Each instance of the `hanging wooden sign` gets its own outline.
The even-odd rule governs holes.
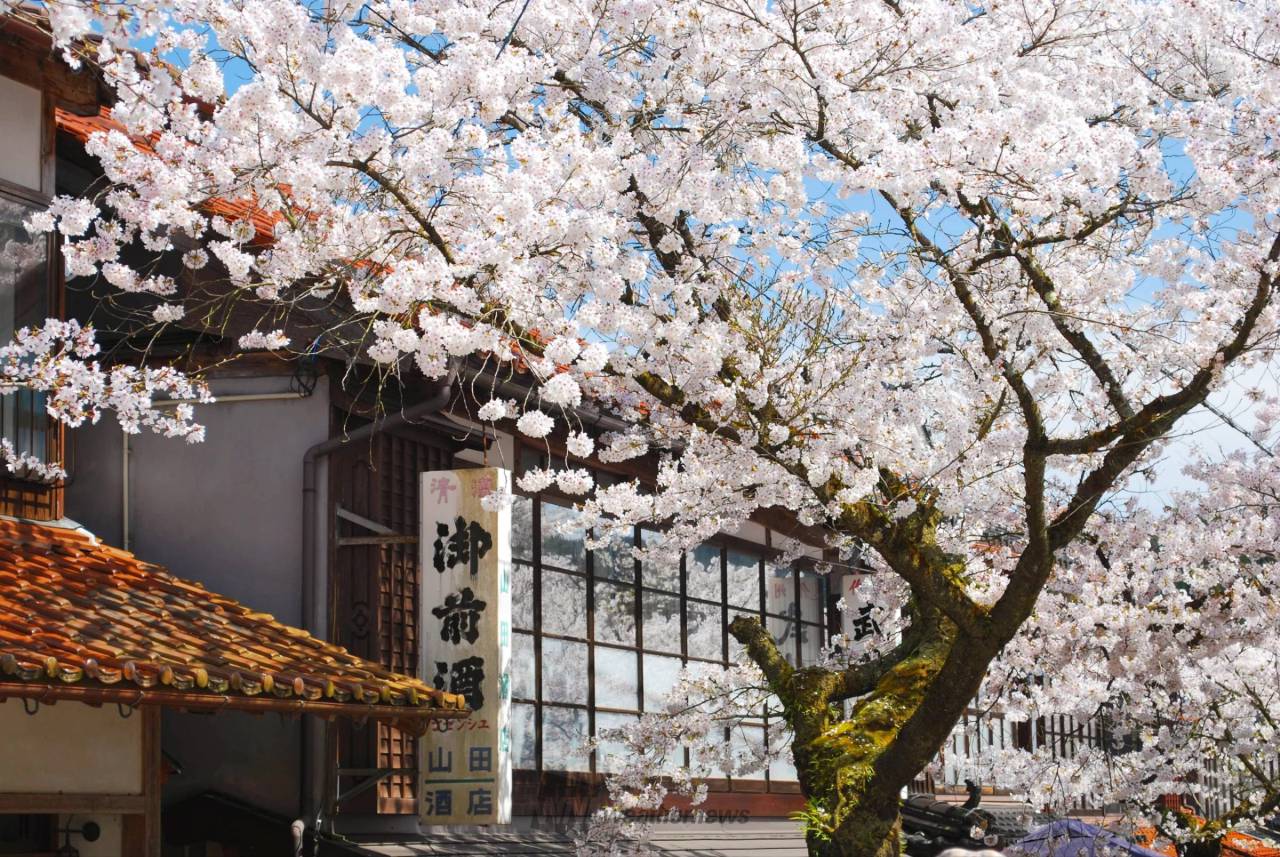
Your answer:
[[[420,676],[440,689],[463,695],[473,713],[467,720],[442,721],[447,730],[429,732],[420,743],[419,817],[427,824],[484,825],[509,823],[511,804],[510,702],[511,692],[511,504],[487,510],[481,502],[489,494],[510,495],[511,473],[500,467],[426,472],[421,475],[421,648]]]

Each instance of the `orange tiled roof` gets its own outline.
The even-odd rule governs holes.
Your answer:
[[[1280,849],[1270,845],[1262,840],[1239,831],[1229,831],[1224,837],[1221,844],[1221,853],[1227,857],[1280,857]]]
[[[437,690],[416,679],[394,673],[259,612],[98,541],[83,531],[0,518],[0,696],[165,705],[193,709],[287,710],[388,719],[421,729],[429,718],[466,716],[463,698]]]
[[[205,201],[202,207],[207,214],[220,216],[232,222],[244,219],[251,220],[255,230],[254,244],[266,246],[274,242],[274,230],[280,216],[264,210],[247,200],[229,200],[215,197]],[[114,131],[125,133],[124,127],[110,116],[110,107],[103,106],[96,115],[82,116],[60,108],[55,109],[55,119],[58,130],[71,136],[82,144],[87,143],[92,133]],[[150,139],[133,138],[133,143],[140,151],[150,154],[156,154]]]

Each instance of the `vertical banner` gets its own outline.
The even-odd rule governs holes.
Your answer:
[[[846,604],[842,614],[842,632],[853,646],[854,653],[858,653],[876,643],[885,635],[881,623],[886,617],[884,606],[876,602],[870,575],[858,573],[843,575],[841,596]]]
[[[500,467],[426,472],[421,475],[421,525],[420,676],[436,688],[465,696],[472,713],[468,720],[436,720],[442,731],[429,731],[419,743],[419,811],[422,822],[431,824],[478,825],[509,823],[511,804],[511,738],[509,722],[511,690],[511,504],[489,511],[480,501],[492,492],[511,493],[511,473]]]

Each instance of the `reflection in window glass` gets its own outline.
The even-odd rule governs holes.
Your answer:
[[[770,763],[768,771],[770,779],[774,781],[797,781],[797,772],[792,760],[790,748],[792,736],[789,732],[775,728],[770,730],[770,741],[778,741],[778,747],[782,748],[782,754]]]
[[[574,571],[585,571],[585,529],[577,523],[581,515],[573,509],[543,501],[541,505],[541,524],[542,548],[541,557],[543,565]]]
[[[727,586],[726,599],[731,606],[743,608],[758,613],[760,604],[759,565],[759,557],[737,550],[728,550],[727,555]]]
[[[795,586],[794,573],[790,567],[771,564],[766,564],[766,571],[767,590],[766,595],[766,612],[796,617]]]
[[[533,524],[533,499],[526,497],[514,496],[512,506],[511,541],[513,559],[522,559],[532,562],[534,557]]]
[[[601,646],[595,648],[595,703],[597,707],[637,710],[638,705],[638,657],[636,652]]]
[[[823,618],[823,583],[822,576],[810,571],[800,571],[800,595],[801,619],[808,622],[821,622]]]
[[[536,769],[536,738],[534,721],[535,709],[533,705],[515,703],[511,710],[512,762],[514,767],[520,769]]]
[[[533,630],[534,624],[533,606],[534,602],[534,592],[533,583],[534,571],[532,566],[519,562],[513,563],[511,600],[512,604],[513,627]]]
[[[823,619],[822,579],[814,573],[803,572],[798,612],[792,569],[762,566],[761,552],[706,544],[684,555],[644,557],[641,581],[636,581],[635,541],[653,549],[663,541],[659,532],[636,530],[632,540],[616,540],[587,553],[578,511],[544,500],[518,499],[514,513],[514,555],[517,560],[513,576],[513,617],[518,629],[533,631],[535,582],[541,592],[542,709],[519,702],[514,710],[515,767],[534,768],[534,716],[539,717],[543,770],[588,770],[591,757],[584,747],[591,718],[583,707],[594,701],[596,731],[633,721],[635,710],[661,711],[682,667],[682,645],[690,658],[720,663],[727,645],[730,663],[746,659],[741,646],[724,629],[725,600],[729,615],[760,615],[763,601],[775,616],[765,621],[793,663],[798,645],[802,663],[812,663],[823,641],[821,627],[812,623]],[[517,634],[513,642],[513,695],[519,699],[533,699],[537,680],[533,660],[533,634]],[[722,746],[741,750],[764,741],[762,726],[750,726]],[[616,770],[619,746],[605,745],[595,756],[596,771]],[[771,764],[772,779],[793,781],[796,775],[787,759]],[[683,766],[687,753],[682,748],[662,763],[669,773]],[[726,591],[721,574],[729,577]]]
[[[688,634],[688,656],[719,661],[723,655],[723,622],[720,605],[703,604],[691,601],[687,603],[688,616],[687,620]]]
[[[623,743],[618,741],[601,740],[596,751],[596,771],[608,773],[621,771],[626,764],[627,752]],[[633,715],[603,712],[596,715],[596,728],[598,736],[605,730],[618,729],[636,722],[637,718]]]
[[[587,657],[587,645],[581,643],[545,638],[542,643],[542,654],[543,660],[541,672],[543,687],[543,697],[544,701],[588,704]]]
[[[586,771],[590,769],[590,758],[586,745],[588,738],[588,713],[584,710],[543,706],[543,751],[544,767],[551,770]]]
[[[593,551],[594,575],[599,579],[608,579],[630,583],[635,581],[635,558],[633,553],[634,547],[631,540],[612,540]]]
[[[728,663],[732,664],[743,662],[747,657],[745,648],[732,634],[726,633],[728,652]],[[730,617],[734,616],[733,611],[730,611]]]
[[[665,710],[667,695],[676,681],[681,667],[681,660],[677,658],[646,654],[643,656],[644,678],[644,699],[646,711],[660,711]]]
[[[21,223],[40,208],[0,196],[0,344],[8,344],[17,328],[43,322],[48,313],[48,241],[43,234],[30,235]],[[47,453],[49,419],[46,409],[44,393],[27,390],[20,390],[0,398],[0,432],[16,446],[18,452],[29,452],[44,461]]]
[[[631,646],[636,646],[635,609],[635,588],[597,580],[595,584],[595,602],[594,606],[595,638],[602,641],[619,643]]]
[[[687,577],[687,593],[689,597],[719,602],[721,598],[721,548],[711,545],[701,545],[686,557]]]
[[[531,635],[515,633],[512,640],[512,693],[515,698],[533,699],[535,695],[535,674],[534,641]]]
[[[816,663],[820,653],[820,649],[825,643],[821,626],[802,623],[800,627],[801,641],[801,654],[802,664],[808,666]]]
[[[541,593],[543,630],[547,633],[562,634],[585,638],[587,633],[586,608],[586,579],[580,576],[545,570],[542,575],[542,589]]]
[[[680,600],[678,596],[646,592],[642,597],[643,613],[644,644],[646,649],[679,653],[681,648]]]
[[[754,767],[759,764],[751,760],[762,758],[764,750],[764,728],[759,726],[744,725],[735,726],[731,731],[731,742],[735,763],[739,765],[745,764],[748,768]],[[748,780],[759,780],[764,778],[764,768],[761,764],[758,769],[747,773],[736,774],[737,779]]]
[[[789,663],[795,666],[796,656],[796,645],[797,623],[792,619],[769,616],[766,621],[767,629],[774,639],[782,653]]]
[[[643,583],[645,587],[676,593],[680,592],[680,561],[679,554],[669,555],[668,551],[662,550],[663,538],[662,534],[649,530],[641,530],[642,546],[647,550],[656,551],[642,563]]]

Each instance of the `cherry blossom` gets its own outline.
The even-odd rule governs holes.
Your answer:
[[[741,617],[731,626],[794,729],[802,776],[816,746],[841,757],[804,775],[813,853],[854,854],[854,838],[896,854],[896,795],[929,760],[980,688],[1014,709],[1075,701],[1072,711],[1113,711],[1141,733],[1144,758],[1168,760],[1166,786],[1213,747],[1242,763],[1266,743],[1247,693],[1276,646],[1257,639],[1271,592],[1271,518],[1254,499],[1271,459],[1238,461],[1182,429],[1216,397],[1275,369],[1280,229],[1280,7],[1275,0],[1214,4],[1183,0],[729,2],[529,3],[399,0],[317,6],[286,0],[129,0],[118,5],[52,0],[41,11],[7,4],[49,30],[70,62],[95,61],[120,98],[111,115],[124,128],[90,140],[108,189],[90,204],[62,198],[29,226],[61,231],[66,273],[163,299],[176,286],[135,259],[169,253],[225,282],[227,293],[280,309],[323,301],[343,317],[313,348],[348,349],[389,377],[408,371],[439,379],[460,362],[491,378],[519,370],[533,389],[524,400],[482,405],[482,419],[510,418],[531,439],[563,435],[607,465],[649,455],[654,480],[592,487],[575,472],[529,471],[520,489],[581,490],[584,523],[600,541],[643,522],[665,529],[664,550],[677,552],[764,515],[781,515],[846,560],[855,551],[896,586],[907,615],[897,642],[799,671],[782,662],[766,630]],[[141,400],[112,401],[116,371],[87,371],[92,356],[59,344],[54,369],[25,375],[21,358],[6,363],[10,387],[45,385],[55,413],[73,420],[119,403],[128,422],[178,433],[186,411],[165,422]],[[1196,464],[1176,505],[1143,503],[1149,480],[1179,469],[1189,447]],[[698,724],[650,717],[643,727],[657,746],[697,735]],[[1080,787],[1102,795],[1112,775],[1105,755],[1080,757]],[[1274,444],[1274,403],[1259,400],[1249,443]],[[1051,778],[1033,754],[1005,768],[1042,789]],[[653,803],[659,769],[641,764],[626,782]],[[241,347],[288,349],[283,330],[247,333]],[[177,389],[188,381],[138,372],[118,381]],[[211,198],[254,209],[254,220],[210,214]],[[1171,653],[1190,646],[1206,673],[1173,669]],[[220,62],[247,71],[233,92],[221,90]],[[1057,697],[1028,691],[1039,673]]]

